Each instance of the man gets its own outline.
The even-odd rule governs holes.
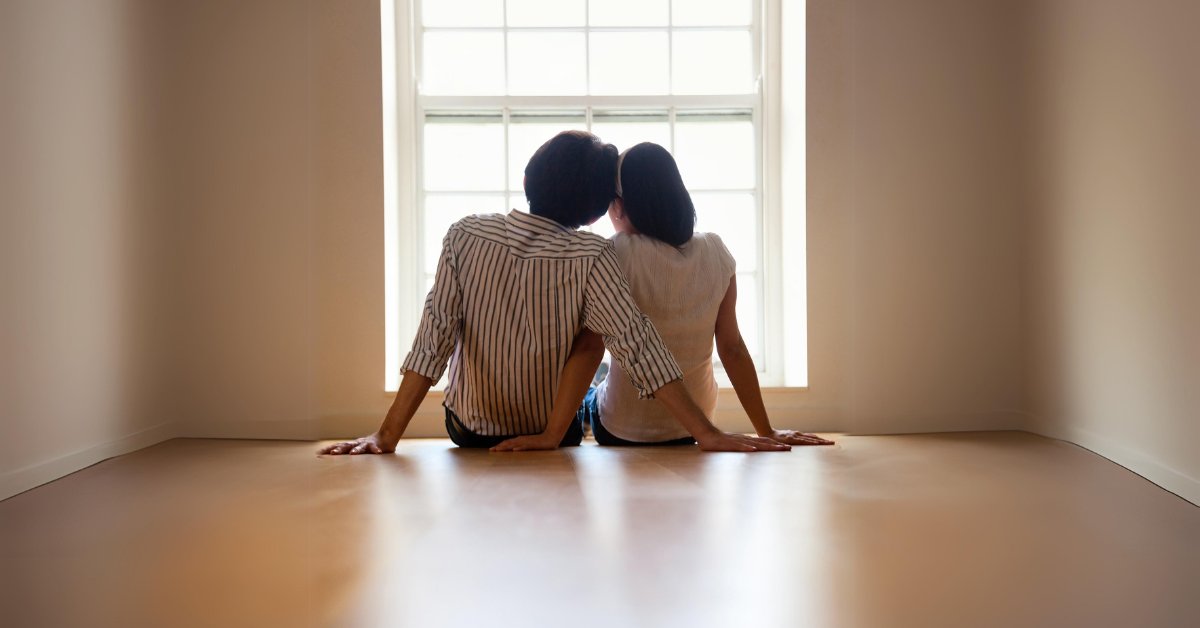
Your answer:
[[[659,399],[696,440],[701,449],[712,451],[768,451],[789,449],[786,445],[766,439],[723,433],[715,428],[682,387],[680,370],[650,320],[636,307],[609,240],[577,229],[603,216],[615,195],[617,149],[589,133],[568,130],[547,141],[531,158],[525,170],[525,190],[531,212],[471,216],[453,224],[445,237],[433,287],[428,295],[417,336],[402,368],[404,374],[397,396],[378,431],[370,435],[324,447],[320,454],[392,453],[429,387],[443,375],[448,361],[450,371],[445,403],[447,433],[461,447],[492,447],[515,436],[541,433],[550,421],[569,421],[586,389],[586,382],[559,381],[576,336],[585,328],[600,335],[642,396]],[[558,446],[578,446],[584,432],[575,419]]]

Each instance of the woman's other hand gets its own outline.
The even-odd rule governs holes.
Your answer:
[[[813,434],[799,432],[791,430],[782,430],[774,429],[769,433],[761,434],[761,436],[777,442],[799,446],[812,446],[833,445],[834,441],[823,438]]]

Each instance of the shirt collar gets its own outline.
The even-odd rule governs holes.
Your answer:
[[[512,209],[507,216],[508,219],[525,228],[534,229],[546,233],[568,233],[574,230],[559,223],[551,219]]]

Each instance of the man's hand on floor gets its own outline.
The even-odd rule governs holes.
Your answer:
[[[542,434],[520,436],[503,441],[490,449],[490,451],[497,452],[520,451],[547,450],[552,450],[558,448],[561,438],[552,438]]]
[[[350,441],[345,441],[323,447],[318,451],[318,455],[339,455],[378,454],[391,453],[395,451],[396,444],[388,442],[377,433]]]

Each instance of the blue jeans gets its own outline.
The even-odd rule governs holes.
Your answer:
[[[596,387],[590,387],[577,413],[577,424],[588,424],[592,426],[593,435],[598,444],[604,446],[660,446],[693,445],[697,443],[691,436],[666,441],[650,442],[638,442],[625,440],[612,434],[605,429],[600,419]]]

